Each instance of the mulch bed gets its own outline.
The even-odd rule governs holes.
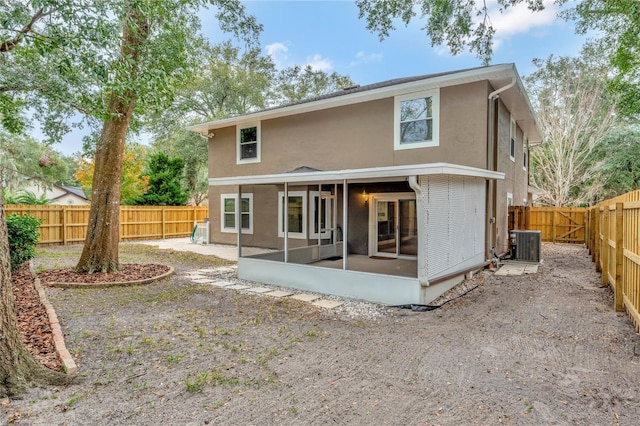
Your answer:
[[[62,363],[55,349],[52,331],[46,311],[35,288],[35,280],[30,272],[28,263],[24,263],[18,270],[12,271],[12,287],[16,305],[16,313],[19,331],[23,342],[32,355],[45,366],[53,370],[62,371]],[[45,287],[49,283],[76,283],[95,284],[96,288],[103,284],[107,284],[137,281],[153,278],[168,272],[170,268],[166,265],[152,264],[122,264],[120,273],[106,273],[84,274],[74,272],[72,268],[57,269],[40,272],[38,276]]]

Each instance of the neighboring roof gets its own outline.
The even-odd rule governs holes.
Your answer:
[[[64,186],[60,186],[60,187],[68,192],[81,198],[85,200],[88,200],[83,189],[80,187]]]
[[[362,86],[354,86],[344,90],[289,104],[265,109],[224,119],[211,121],[187,127],[188,130],[205,134],[212,130],[252,121],[264,120],[374,100],[420,91],[486,80],[496,89],[507,86],[514,81],[514,85],[500,94],[500,98],[507,106],[516,120],[527,136],[531,144],[535,144],[541,141],[541,136],[536,125],[536,118],[521,80],[514,64],[502,64],[433,74],[394,79]]]
[[[430,163],[424,164],[340,170],[334,171],[310,171],[294,173],[288,172],[278,174],[209,178],[209,185],[215,186],[228,185],[246,185],[320,182],[329,183],[341,183],[345,180],[351,181],[373,179],[377,181],[384,179],[403,178],[420,175],[451,175],[475,177],[490,179],[504,179],[505,174],[501,172],[495,172],[483,169],[447,163]]]

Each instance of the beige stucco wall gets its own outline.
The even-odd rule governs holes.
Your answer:
[[[495,89],[485,81],[440,89],[440,146],[396,151],[393,142],[394,120],[394,98],[389,98],[263,121],[260,123],[261,141],[261,163],[236,164],[236,126],[215,129],[215,137],[209,140],[209,177],[218,177],[282,173],[303,166],[324,170],[334,170],[443,162],[482,168],[487,168],[487,138],[488,94]],[[496,220],[497,250],[502,253],[507,247],[507,192],[513,193],[515,205],[521,205],[527,196],[527,171],[522,168],[522,132],[518,130],[515,161],[509,159],[509,110],[500,102],[498,122],[498,171],[505,173],[505,180],[497,182]],[[254,192],[254,235],[243,235],[243,245],[282,248],[282,239],[277,237],[277,193],[279,189],[275,186],[253,188],[243,186],[243,192]],[[211,187],[209,193],[212,228],[212,241],[233,244],[237,241],[234,233],[220,233],[220,193],[237,193],[237,188]],[[290,239],[290,246],[305,245],[306,241]]]
[[[209,171],[211,177],[281,173],[303,166],[324,170],[334,170],[441,162],[446,162],[482,168],[486,167],[486,120],[488,84],[483,82],[445,88],[440,90],[440,145],[435,147],[395,151],[393,142],[394,120],[394,99],[390,98],[269,120],[261,121],[261,163],[236,164],[236,126],[215,130],[215,137],[209,141]]]

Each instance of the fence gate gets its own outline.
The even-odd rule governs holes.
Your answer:
[[[531,207],[515,206],[509,209],[509,229],[541,230],[542,241],[551,242],[574,243],[585,243],[585,208]]]

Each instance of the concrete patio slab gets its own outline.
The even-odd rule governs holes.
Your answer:
[[[321,299],[312,303],[312,305],[319,307],[328,309],[332,309],[337,307],[343,305],[343,302],[335,301],[333,300]]]
[[[292,299],[299,300],[305,302],[311,302],[321,298],[319,297],[321,296],[311,294],[307,294],[303,293],[304,294],[299,294],[291,296]]]
[[[225,287],[225,289],[241,290],[245,290],[251,288],[250,286],[249,286],[237,284],[235,285],[233,285]]]
[[[247,289],[248,292],[259,293],[265,293],[273,291],[273,289],[264,287],[254,287]]]
[[[234,284],[228,281],[215,281],[211,283],[212,286],[221,287],[227,287],[232,285]]]
[[[278,290],[274,290],[276,291],[273,291],[265,293],[264,294],[275,297],[280,298],[282,298],[290,296],[294,293],[285,291]]]

